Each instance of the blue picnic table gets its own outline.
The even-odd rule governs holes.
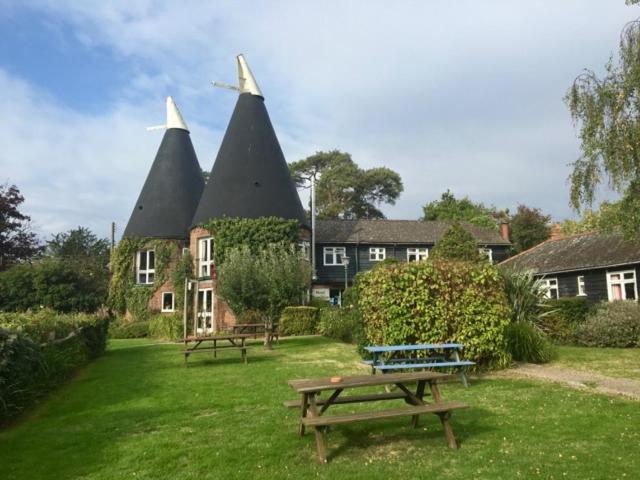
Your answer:
[[[456,343],[441,343],[437,344],[401,345],[377,346],[368,346],[363,348],[372,355],[372,360],[367,360],[363,362],[371,366],[373,375],[378,371],[383,373],[394,370],[434,368],[452,368],[459,369],[458,374],[464,386],[468,388],[468,382],[462,367],[475,365],[475,362],[461,359],[461,351],[465,345]],[[399,352],[416,352],[415,356],[400,358],[393,355]]]

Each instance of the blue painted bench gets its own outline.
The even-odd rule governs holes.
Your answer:
[[[369,346],[364,349],[373,356],[373,360],[365,360],[364,363],[371,366],[373,375],[378,371],[384,373],[395,370],[426,368],[452,368],[459,369],[458,374],[464,386],[468,388],[468,382],[462,367],[475,365],[474,361],[461,360],[460,353],[465,345],[454,343],[443,343],[439,344],[400,345],[382,346]],[[419,356],[407,358],[394,358],[393,355],[399,352],[424,352],[423,356]],[[390,358],[385,358],[386,354]]]

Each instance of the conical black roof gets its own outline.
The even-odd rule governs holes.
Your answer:
[[[188,131],[181,128],[169,128],[165,133],[154,161],[122,237],[181,239],[187,239],[190,223],[204,189],[204,179]]]
[[[192,228],[213,218],[231,217],[256,218],[271,216],[298,220],[300,224],[308,227],[308,223],[299,197],[272,125],[262,97],[249,93],[241,93],[239,97],[224,137],[205,189],[192,222]]]

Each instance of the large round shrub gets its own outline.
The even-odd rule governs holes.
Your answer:
[[[603,303],[591,314],[587,317],[587,321],[578,327],[575,334],[576,343],[586,346],[609,347],[640,347],[640,305],[632,301],[616,301],[609,303]]]
[[[363,275],[360,280],[359,305],[363,320],[366,340],[369,344],[380,345],[455,342],[465,344],[464,357],[485,366],[505,366],[510,360],[503,331],[511,319],[498,270],[489,264],[473,262],[437,261],[395,265],[384,269],[375,269]]]

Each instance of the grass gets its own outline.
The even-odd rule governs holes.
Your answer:
[[[596,348],[569,346],[558,346],[558,358],[549,365],[553,366],[564,367],[582,371],[598,373],[607,376],[621,378],[628,378],[640,380],[640,348]]]
[[[214,362],[201,353],[184,369],[178,345],[150,345],[147,341],[113,341],[107,354],[80,372],[72,382],[60,389],[17,424],[0,432],[0,470],[3,479],[216,479],[347,478],[351,479],[430,478],[449,479],[578,478],[582,479],[633,478],[640,469],[640,409],[638,403],[526,380],[495,378],[473,381],[469,390],[456,383],[442,386],[443,397],[468,402],[472,408],[454,413],[452,424],[461,448],[457,451],[449,450],[436,417],[423,417],[420,429],[410,429],[406,418],[336,427],[328,434],[330,464],[318,465],[313,434],[300,438],[296,434],[297,411],[284,409],[281,401],[295,397],[286,379],[358,372],[360,368],[353,347],[317,337],[283,339],[270,353],[257,346],[249,352],[249,365],[241,365],[238,352],[227,352]],[[344,411],[359,407],[341,406]]]

